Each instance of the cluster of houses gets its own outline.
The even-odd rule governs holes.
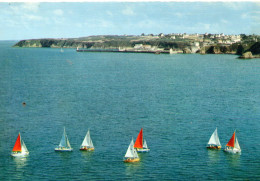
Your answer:
[[[219,34],[207,34],[209,33],[201,34],[191,34],[181,33],[165,34],[161,33],[157,35],[155,35],[151,34],[147,35],[142,34],[141,36],[148,39],[150,37],[151,39],[155,39],[166,38],[177,42],[178,41],[183,41],[188,42],[190,46],[189,47],[191,51],[191,53],[195,53],[196,52],[202,47],[209,46],[214,44],[225,45],[232,45],[230,44],[241,42],[241,40],[242,40],[240,35],[224,35],[223,33]],[[154,51],[156,50],[161,51],[155,46],[139,44],[135,44],[134,49],[137,50],[149,50]],[[180,53],[180,50],[176,49],[177,50],[174,49],[170,50],[170,53]]]
[[[152,36],[158,38],[167,38],[178,41],[179,40],[185,40],[193,42],[197,42],[201,45],[203,46],[202,42],[203,43],[206,45],[215,44],[231,44],[236,43],[241,41],[241,36],[239,35],[224,35],[223,33],[219,34],[207,34],[209,33],[201,34],[197,34],[199,33],[194,34],[178,33],[166,34],[160,33],[161,34],[157,35],[156,36],[151,34],[142,36]]]

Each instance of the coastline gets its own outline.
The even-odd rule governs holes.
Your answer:
[[[37,39],[21,40],[12,47],[46,48],[75,48],[77,52],[109,52],[132,53],[143,53],[166,54],[195,54],[193,53],[202,54],[229,54],[238,55],[238,58],[245,59],[260,58],[260,43],[258,40],[258,36],[252,38],[251,35],[214,35],[208,34],[210,35],[176,35],[140,36],[126,35],[122,36],[116,35],[104,35],[84,37],[80,38],[62,39]]]

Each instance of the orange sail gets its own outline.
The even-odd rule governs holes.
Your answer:
[[[234,147],[235,143],[235,132],[234,132],[231,138],[227,144],[226,146]]]
[[[20,133],[19,133],[16,141],[12,151],[20,151],[18,152],[22,151],[21,146],[21,142]]]
[[[142,127],[135,142],[134,147],[135,148],[143,148],[143,130]]]

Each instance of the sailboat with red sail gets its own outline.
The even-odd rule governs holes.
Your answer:
[[[241,153],[241,149],[239,144],[238,141],[237,136],[236,138],[236,133],[234,132],[231,138],[227,144],[226,143],[226,148],[224,150],[225,152],[237,154],[235,153]]]
[[[29,152],[24,142],[21,138],[21,134],[19,133],[14,146],[12,151],[11,155],[15,157],[24,157],[30,154],[29,153]]]
[[[149,152],[150,150],[148,147],[145,139],[143,139],[143,129],[142,127],[139,133],[135,142],[134,147],[137,151],[138,152]]]

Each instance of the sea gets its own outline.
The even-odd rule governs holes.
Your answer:
[[[260,59],[241,60],[235,55],[164,54],[119,53],[99,52],[78,52],[74,49],[44,48],[19,48],[11,47],[18,41],[0,41],[0,180],[260,180]],[[124,163],[123,159],[131,140],[135,140],[142,127],[150,152],[146,153],[139,153],[140,162],[134,163]],[[27,158],[14,158],[10,155],[19,132],[30,153]],[[235,131],[242,151],[240,155],[227,154],[223,149],[231,137]],[[58,146],[65,127],[73,152],[55,152],[54,148]],[[217,127],[222,150],[210,150],[206,149],[210,136]],[[89,130],[95,148],[95,152],[83,152],[79,150],[81,144],[88,130]]]

